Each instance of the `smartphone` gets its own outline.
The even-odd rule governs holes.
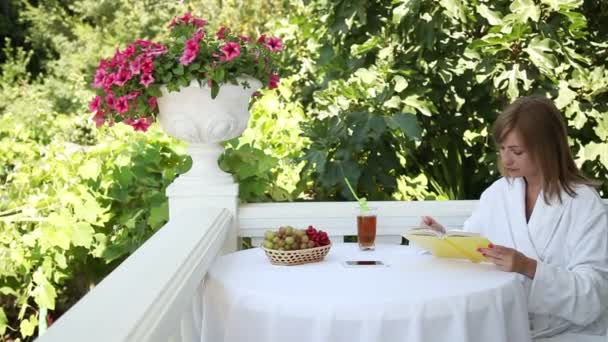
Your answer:
[[[354,260],[350,261],[346,261],[342,264],[346,267],[368,266],[385,266],[385,265],[382,261],[376,260]]]

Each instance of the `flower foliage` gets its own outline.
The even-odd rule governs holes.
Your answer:
[[[274,63],[280,50],[284,49],[280,38],[263,35],[255,39],[233,33],[228,27],[222,27],[212,35],[206,32],[207,21],[187,13],[182,16],[174,18],[168,26],[170,33],[168,41],[158,42],[137,39],[122,50],[117,49],[112,59],[101,59],[91,84],[96,91],[96,95],[89,104],[90,111],[94,113],[93,120],[97,126],[122,122],[131,126],[136,130],[146,131],[158,114],[157,99],[162,95],[160,87],[165,85],[169,91],[176,91],[196,81],[202,86],[210,86],[212,99],[216,97],[223,83],[239,84],[237,78],[241,76],[248,76],[258,79],[270,89],[277,88],[280,79]],[[244,87],[250,86],[245,82],[241,82]]]

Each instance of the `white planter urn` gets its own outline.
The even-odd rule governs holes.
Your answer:
[[[194,181],[211,185],[233,184],[232,176],[222,171],[217,164],[218,159],[224,150],[220,143],[238,136],[246,129],[250,115],[248,106],[251,95],[263,85],[258,80],[251,78],[239,78],[239,83],[246,81],[251,86],[245,89],[242,85],[223,84],[216,98],[211,99],[211,88],[205,84],[201,87],[197,81],[193,81],[188,87],[182,88],[176,92],[169,92],[165,87],[161,87],[162,97],[158,98],[159,116],[159,122],[164,131],[170,136],[189,142],[188,153],[192,158],[192,168],[186,173],[178,177],[185,181]]]
[[[226,209],[234,215],[231,227],[226,233],[225,241],[222,251],[228,253],[238,249],[237,227],[238,201],[238,185],[229,174],[222,171],[218,165],[218,159],[224,150],[220,142],[237,137],[246,129],[250,115],[248,107],[251,95],[263,85],[258,80],[251,78],[241,78],[238,85],[223,84],[216,98],[211,99],[211,89],[205,84],[201,87],[197,81],[191,83],[189,87],[182,88],[177,92],[170,92],[161,86],[162,96],[158,98],[159,114],[159,122],[164,131],[171,136],[189,142],[187,153],[192,157],[192,168],[186,173],[181,175],[167,188],[166,193],[169,199],[169,210],[170,220],[183,220],[184,224],[196,226],[196,218],[188,218],[180,213],[187,212],[191,213],[204,208],[217,208]],[[245,89],[241,84],[244,80],[251,86]]]

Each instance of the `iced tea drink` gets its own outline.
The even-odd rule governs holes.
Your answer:
[[[358,243],[361,250],[373,250],[375,246],[376,231],[377,217],[375,209],[371,209],[363,213],[359,213],[357,216],[357,231]]]

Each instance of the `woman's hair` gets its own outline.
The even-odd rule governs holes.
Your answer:
[[[597,187],[598,183],[585,177],[575,164],[567,139],[566,124],[561,113],[550,99],[538,96],[530,96],[528,97],[521,97],[505,108],[498,116],[494,124],[493,133],[495,142],[499,147],[511,130],[519,133],[528,152],[540,171],[542,188],[545,202],[549,204],[550,199],[557,197],[562,202],[561,192],[563,190],[571,196],[577,196],[573,186],[577,184],[584,184]],[[499,159],[499,167],[501,174],[505,177],[505,172]]]

